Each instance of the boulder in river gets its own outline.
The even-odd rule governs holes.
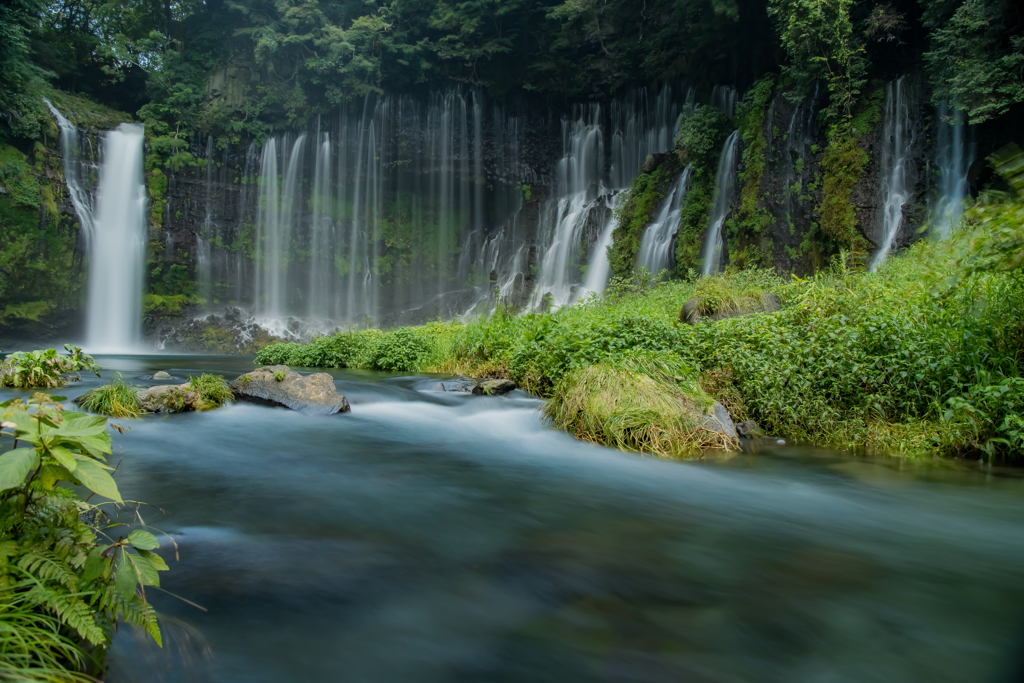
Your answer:
[[[506,394],[516,389],[516,384],[510,380],[506,379],[489,379],[478,382],[472,390],[473,395],[481,395],[498,396]]]
[[[154,373],[151,379],[162,380],[172,379],[171,375],[165,371],[161,370]]]
[[[515,383],[507,379],[496,379],[490,378],[481,380],[467,377],[461,377],[451,380],[446,380],[441,383],[442,389],[449,392],[460,392],[471,393],[475,395],[485,395],[498,396],[506,394],[517,388]]]
[[[191,387],[189,383],[177,385],[167,385],[155,386],[139,392],[137,398],[140,409],[146,412],[154,413],[194,411],[198,395]]]
[[[349,412],[351,408],[345,396],[338,392],[331,375],[327,373],[315,373],[303,376],[283,365],[261,367],[237,378],[230,386],[238,400],[281,406],[304,413],[329,415],[338,413]]]

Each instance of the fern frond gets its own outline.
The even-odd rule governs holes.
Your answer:
[[[17,566],[41,581],[56,581],[73,592],[77,585],[77,576],[67,564],[52,551],[36,548],[17,560]]]
[[[104,646],[108,644],[102,629],[97,625],[94,614],[85,601],[81,599],[83,594],[67,593],[49,589],[37,583],[26,595],[29,600],[53,612],[62,624],[74,630],[85,640],[97,646]]]

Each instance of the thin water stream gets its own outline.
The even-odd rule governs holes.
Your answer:
[[[122,629],[110,653],[108,683],[171,681],[205,682],[614,681],[887,681],[1015,681],[1024,627],[1024,482],[1012,474],[959,466],[913,468],[897,460],[860,460],[809,448],[766,446],[758,452],[701,462],[668,462],[581,443],[541,424],[537,401],[519,392],[504,398],[443,392],[439,378],[336,371],[336,385],[353,402],[351,414],[317,418],[275,408],[242,404],[207,413],[145,417],[115,439],[122,494],[160,507],[142,509],[147,522],[173,535],[181,558],[164,542],[171,569],[163,587],[207,608],[204,612],[166,595],[150,594],[166,621],[164,650]],[[253,367],[247,359],[206,357],[100,357],[100,363],[143,385],[160,368],[182,381],[204,370],[233,377]],[[70,398],[105,380],[92,379],[59,391]]]

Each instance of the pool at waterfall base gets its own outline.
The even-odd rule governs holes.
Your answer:
[[[114,420],[131,430],[114,435],[116,475],[123,497],[147,503],[139,511],[146,523],[166,533],[160,550],[171,568],[162,578],[163,592],[147,591],[163,620],[164,648],[123,627],[109,652],[107,681],[315,682],[498,681],[1019,681],[1024,661],[1024,482],[1015,471],[947,463],[916,465],[896,459],[864,459],[805,446],[778,446],[772,439],[739,454],[690,462],[668,461],[586,444],[543,424],[540,401],[520,392],[497,398],[442,391],[440,376],[394,376],[381,373],[332,371],[336,384],[352,405],[352,413],[318,417],[244,402],[209,412]],[[98,357],[105,375],[53,391],[71,399],[119,371],[127,381],[150,386],[153,372],[166,369],[178,383],[205,371],[232,379],[252,368],[251,358],[155,355]],[[2,390],[3,400],[32,392]]]

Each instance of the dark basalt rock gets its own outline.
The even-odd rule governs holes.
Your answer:
[[[764,433],[755,422],[750,420],[741,422],[736,425],[736,430],[740,437],[745,438],[755,438],[764,436]]]
[[[305,413],[327,415],[351,411],[349,403],[344,395],[337,391],[333,378],[328,373],[316,373],[304,376],[283,365],[261,367],[241,376],[230,384],[236,399],[279,406]]]
[[[516,384],[508,379],[491,379],[481,381],[473,388],[472,393],[475,395],[487,395],[496,396],[506,394],[516,389]]]

